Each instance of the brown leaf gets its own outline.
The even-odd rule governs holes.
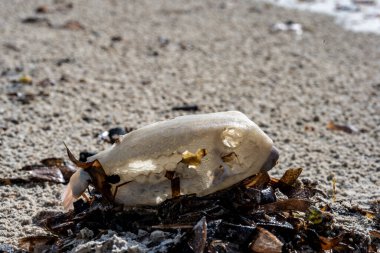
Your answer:
[[[29,175],[24,177],[8,178],[4,178],[0,179],[0,184],[7,185],[18,184],[22,184],[34,182],[46,182],[65,183],[66,181],[62,174],[61,170],[57,167],[56,166],[50,167],[43,165],[27,165],[29,166],[25,166],[20,170],[25,170],[29,172]]]
[[[337,131],[343,131],[343,132],[351,134],[359,132],[358,131],[358,129],[351,125],[342,125],[336,124],[332,121],[330,121],[329,123],[328,121],[327,128],[328,130]]]
[[[289,199],[285,200],[278,200],[277,202],[266,204],[260,206],[265,212],[270,213],[288,211],[299,211],[304,212],[308,210],[311,204],[311,201],[302,199]]]
[[[277,237],[264,228],[259,227],[257,228],[258,232],[258,235],[257,235],[255,240],[251,242],[250,246],[249,247],[252,252],[259,253],[281,253],[283,244]]]
[[[47,166],[54,166],[58,168],[61,172],[65,181],[67,182],[69,181],[71,176],[76,172],[76,168],[71,164],[70,163],[66,163],[62,158],[49,158],[39,161],[43,164]]]
[[[21,168],[22,171],[28,171],[29,175],[21,177],[8,178],[4,178],[0,179],[0,184],[5,185],[19,184],[23,184],[37,182],[48,182],[63,183],[68,182],[71,176],[77,170],[70,164],[66,164],[62,158],[49,158],[41,160],[41,164],[27,165]]]
[[[210,253],[220,253],[224,252],[233,253],[239,253],[242,251],[239,249],[239,245],[235,244],[236,243],[227,242],[220,240],[212,240],[210,244],[209,245],[208,249]]]
[[[188,241],[189,246],[194,252],[195,253],[203,253],[206,245],[207,233],[207,226],[206,217],[202,217],[193,228],[194,236],[191,240]]]
[[[82,162],[76,159],[74,155],[72,153],[68,148],[66,144],[64,142],[64,144],[66,148],[67,153],[70,160],[70,161],[80,168],[86,169],[91,167],[92,166],[94,162]]]
[[[250,188],[263,189],[269,183],[270,179],[269,174],[266,172],[261,172],[255,176],[251,179],[248,180],[250,181],[243,182],[246,188]]]
[[[68,182],[73,174],[76,172],[76,167],[75,169],[74,165],[70,164],[66,164],[65,166],[60,166],[58,167],[60,170],[66,182]]]
[[[371,230],[369,233],[372,237],[376,237],[376,238],[380,239],[380,231],[375,230]]]
[[[342,241],[343,237],[344,236],[341,235],[331,238],[320,236],[319,236],[321,247],[324,250],[329,250],[333,249],[337,246],[338,246],[341,241]]]
[[[74,20],[69,20],[71,21],[68,21],[64,24],[62,26],[63,29],[71,30],[75,31],[84,30],[84,26],[79,22]]]
[[[64,160],[61,158],[47,158],[40,161],[40,162],[45,165],[48,166],[63,166],[64,164]]]
[[[58,238],[57,236],[49,235],[39,235],[35,236],[30,236],[19,239],[19,247],[24,249],[28,251],[29,252],[52,252],[56,250],[57,250],[54,245]]]
[[[47,181],[59,183],[64,183],[66,182],[59,168],[55,167],[42,167],[41,165],[41,167],[30,170],[30,181]]]
[[[273,187],[278,189],[289,198],[300,199],[307,199],[313,196],[318,192],[319,192],[316,188],[316,184],[308,180],[303,180],[302,182],[297,179],[302,172],[303,168],[293,168],[286,171],[284,175],[279,179],[272,178],[270,183]]]
[[[20,170],[25,170],[30,171],[39,170],[43,168],[54,170],[59,169],[63,177],[65,182],[68,182],[73,173],[75,173],[76,169],[72,164],[68,163],[67,163],[61,158],[48,158],[40,161],[43,165],[29,165],[25,166]],[[32,171],[31,174],[35,174]],[[50,181],[52,180],[48,180],[46,181]],[[57,175],[59,174],[58,172]]]
[[[33,222],[37,225],[46,229],[50,232],[59,235],[67,235],[69,230],[71,230],[75,225],[74,220],[73,222],[74,215],[74,211],[70,211],[66,213],[59,212],[43,211],[42,211],[35,216]]]
[[[271,178],[271,184],[272,184],[274,188],[278,188],[281,192],[288,196],[297,189],[294,185],[296,182],[299,176],[302,172],[302,168],[292,168],[287,170],[281,178],[282,179],[276,180],[278,179]]]
[[[287,170],[281,178],[280,181],[281,184],[293,185],[295,183],[302,172],[304,170],[301,168],[291,168]]]

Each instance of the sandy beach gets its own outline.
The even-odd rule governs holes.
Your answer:
[[[278,177],[289,167],[303,167],[302,177],[317,181],[320,188],[332,197],[332,181],[336,180],[336,197],[338,202],[365,206],[380,198],[380,48],[378,35],[350,32],[335,24],[332,17],[281,8],[254,1],[125,1],[112,0],[76,1],[28,1],[17,0],[0,2],[0,178],[24,175],[23,166],[36,163],[47,157],[66,157],[64,141],[77,156],[80,151],[101,151],[110,145],[99,142],[97,135],[113,127],[121,126],[135,129],[154,122],[185,114],[237,110],[244,113],[255,122],[270,136],[281,153],[279,163],[270,174]],[[17,246],[19,237],[45,232],[33,224],[33,217],[42,210],[63,211],[60,197],[65,185],[50,183],[0,186],[0,242]],[[303,26],[302,36],[291,32],[272,32],[271,25],[290,20],[299,23]],[[358,132],[350,134],[342,131],[332,131],[326,128],[329,121],[355,127]],[[193,112],[172,110],[173,106],[198,105],[199,111]],[[36,14],[36,7],[45,7]]]

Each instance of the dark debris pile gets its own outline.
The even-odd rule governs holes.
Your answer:
[[[127,233],[133,236],[134,241],[142,245],[140,251],[133,252],[285,252],[322,252],[327,249],[336,252],[375,252],[379,250],[380,240],[379,234],[380,226],[380,218],[376,210],[360,211],[373,221],[373,230],[367,235],[346,229],[335,224],[333,211],[319,196],[324,194],[316,189],[316,185],[308,180],[298,180],[303,169],[289,169],[281,179],[272,178],[266,173],[259,174],[227,189],[204,197],[198,197],[191,195],[182,196],[168,200],[157,206],[127,208],[104,204],[101,195],[93,193],[91,205],[81,200],[74,203],[74,210],[66,213],[56,213],[42,212],[35,219],[37,224],[46,228],[52,235],[36,237],[28,237],[20,240],[20,245],[30,251],[43,248],[51,252],[68,251],[75,247],[75,242],[83,231],[90,232],[89,240],[99,240],[111,230],[120,235]],[[111,252],[114,246],[112,241],[107,244],[103,240],[103,252]],[[160,234],[160,240],[147,240],[147,235],[151,239],[153,234]]]

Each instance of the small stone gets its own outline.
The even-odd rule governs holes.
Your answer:
[[[31,76],[27,75],[22,75],[19,79],[18,81],[21,83],[26,84],[32,84],[33,80]]]

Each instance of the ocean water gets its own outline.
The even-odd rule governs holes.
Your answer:
[[[380,34],[380,0],[262,0],[265,2],[273,3],[273,4],[288,8],[292,8],[309,11],[323,13],[334,16],[337,23],[346,29],[358,32],[367,32]]]

